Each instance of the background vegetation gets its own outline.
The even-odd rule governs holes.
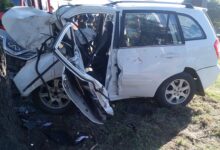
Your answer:
[[[4,11],[8,8],[12,6],[13,6],[11,2],[9,1],[11,0],[0,0],[0,11]]]
[[[213,23],[213,25],[214,25],[217,32],[218,33],[220,33],[220,0],[210,0],[208,3],[207,9],[208,7],[208,13]]]

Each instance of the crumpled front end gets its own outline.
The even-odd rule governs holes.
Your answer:
[[[35,50],[40,48],[42,43],[49,37],[53,35],[52,32],[51,26],[50,19],[52,15],[43,11],[34,8],[28,7],[14,7],[9,10],[3,15],[2,22],[8,34],[21,46],[29,50]]]

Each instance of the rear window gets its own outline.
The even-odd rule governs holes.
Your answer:
[[[189,16],[185,15],[178,15],[178,16],[180,23],[183,33],[185,41],[186,40],[196,40],[205,39],[206,37],[204,32],[201,27],[194,19]]]

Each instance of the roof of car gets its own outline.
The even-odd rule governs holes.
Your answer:
[[[107,6],[112,7],[119,10],[145,10],[143,9],[150,10],[148,9],[155,10],[173,11],[177,11],[177,10],[185,12],[188,11],[190,12],[194,10],[200,10],[200,11],[205,8],[195,7],[190,4],[179,3],[175,3],[157,2],[139,1],[137,2],[123,2],[119,3],[107,4]]]
[[[120,4],[116,4],[115,7],[120,8],[135,8],[133,7],[138,8],[147,8],[151,7],[152,9],[152,7],[159,8],[185,8],[185,6],[180,4],[167,4],[151,3],[118,3]]]
[[[88,0],[75,0],[73,1],[68,1],[67,0],[68,4],[78,5],[82,4],[80,5],[103,5],[114,6],[127,7],[131,7],[135,5],[135,7],[141,6],[146,5],[144,6],[152,5],[156,6],[170,5],[170,7],[177,7],[182,5],[183,6],[192,8],[193,6],[191,4],[187,3],[183,4],[183,3],[174,2],[170,2],[153,0],[98,0],[94,1]]]
[[[76,5],[87,6],[104,6],[108,8],[108,9],[112,9],[121,11],[122,10],[145,10],[143,9],[150,10],[148,9],[155,10],[173,11],[176,11],[177,9],[180,11],[186,12],[184,11],[199,10],[204,9],[202,8],[195,7],[190,4],[179,3],[169,2],[150,1],[119,1],[109,2],[109,3],[105,1],[106,3],[87,3],[80,4],[75,1],[70,4]]]

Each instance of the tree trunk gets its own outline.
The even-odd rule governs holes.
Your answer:
[[[11,93],[9,83],[9,81],[6,74],[6,61],[5,56],[0,44],[0,150],[15,150],[19,149],[24,150],[22,149],[27,149],[25,143],[24,145],[22,141],[23,137],[24,137],[19,125],[20,124],[14,109],[11,97]]]

